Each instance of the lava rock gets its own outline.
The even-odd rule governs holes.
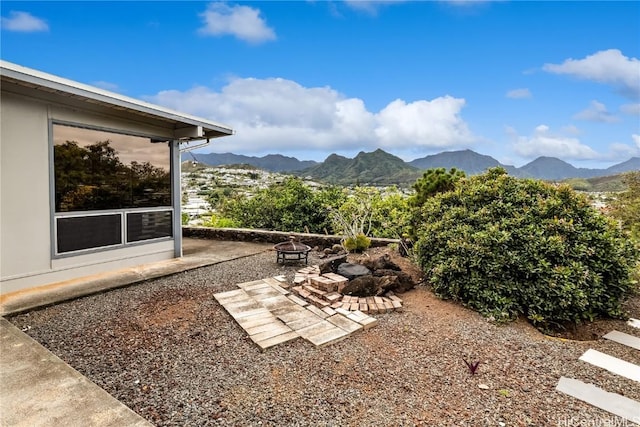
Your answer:
[[[400,271],[401,269],[398,265],[393,262],[388,254],[383,255],[375,258],[366,259],[361,261],[360,263],[371,270],[375,271],[378,270],[391,270]]]
[[[326,258],[324,262],[319,265],[320,273],[323,274],[332,272],[336,273],[340,264],[346,263],[347,255],[343,254],[344,255],[335,256],[330,258]]]
[[[391,269],[383,269],[374,271],[373,275],[377,277],[382,277],[387,278],[388,284],[383,285],[384,292],[389,291],[402,293],[414,288],[416,285],[412,279],[410,275],[402,271],[398,271]]]

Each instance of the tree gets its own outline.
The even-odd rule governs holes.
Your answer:
[[[419,207],[423,205],[427,199],[439,193],[453,190],[457,181],[465,177],[465,172],[452,168],[447,172],[445,168],[435,168],[428,170],[414,183],[412,187],[416,193],[410,199],[409,204],[414,207]]]
[[[499,321],[505,321],[524,315],[540,329],[559,327],[599,317],[623,317],[622,303],[637,287],[632,276],[640,258],[639,251],[624,235],[615,222],[592,207],[586,197],[565,186],[557,187],[539,180],[510,178],[504,171],[496,168],[484,174],[459,181],[453,190],[435,195],[414,212],[418,224],[416,252],[426,278],[438,296],[459,301]]]
[[[640,242],[640,171],[634,171],[624,174],[623,181],[627,187],[626,191],[619,193],[612,203],[612,215],[619,220],[623,229],[629,233],[636,242]]]

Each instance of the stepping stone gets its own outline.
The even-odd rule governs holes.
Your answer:
[[[274,322],[275,317],[269,313],[269,316],[263,315],[250,316],[244,318],[236,319],[237,323],[244,329],[247,330],[255,327],[260,326]]]
[[[253,334],[249,335],[251,339],[255,342],[263,341],[280,335],[292,332],[292,329],[281,323],[278,324],[271,324],[269,328],[264,329],[260,332]]]
[[[627,324],[631,326],[636,328],[640,328],[640,320],[632,318],[628,320]]]
[[[326,320],[338,327],[342,329],[350,334],[358,331],[363,329],[363,326],[360,324],[351,320],[340,314],[336,314],[326,319]]]
[[[282,330],[282,333],[289,332],[293,329],[288,327],[277,319],[273,318],[274,319],[270,322],[252,327],[244,327],[245,331],[251,336],[257,335],[262,333],[271,331]]]
[[[321,320],[321,321],[317,323],[307,327],[297,330],[300,336],[304,338],[309,340],[313,336],[330,331],[332,331],[339,328],[329,322],[325,320]]]
[[[240,296],[246,296],[246,293],[241,289],[235,289],[237,290],[233,290],[214,294],[214,298],[219,301],[226,300]]]
[[[578,359],[609,371],[613,373],[635,381],[640,382],[640,366],[633,364],[598,351],[597,350],[589,349]],[[640,413],[639,411],[636,416]]]
[[[286,297],[280,294],[276,296],[264,299],[259,299],[258,302],[271,311],[274,311],[280,309],[286,308],[290,308],[295,305],[295,304]]]
[[[285,323],[289,323],[297,321],[302,319],[309,318],[318,318],[307,310],[299,306],[295,306],[290,310],[277,316],[276,317]]]
[[[264,350],[270,347],[286,342],[299,338],[299,335],[294,331],[283,334],[277,336],[260,341],[253,341],[263,350]]]
[[[324,321],[324,320],[314,315],[304,317],[290,322],[286,322],[287,326],[291,328],[292,330],[299,331],[306,328],[316,325]]]
[[[336,327],[322,333],[306,338],[311,342],[317,347],[322,347],[326,345],[335,343],[347,338],[350,334],[340,328]]]
[[[640,350],[640,338],[621,332],[615,330],[603,336],[603,338],[622,344],[635,349]]]
[[[633,422],[638,422],[638,417],[640,413],[640,402],[628,398],[615,393],[611,393],[599,388],[592,384],[588,384],[572,378],[561,377],[556,387],[556,390],[576,398],[624,419]]]
[[[252,297],[257,299],[260,298],[267,298],[269,297],[281,295],[280,293],[279,293],[270,286],[268,286],[261,288],[247,289],[245,290],[248,295]]]
[[[247,282],[236,285],[241,289],[245,289],[245,288],[257,285],[261,285],[265,283],[264,282],[263,280],[254,280],[256,281]]]
[[[290,294],[286,296],[292,301],[300,306],[304,307],[309,305],[309,303],[305,300],[296,296],[297,295]]]

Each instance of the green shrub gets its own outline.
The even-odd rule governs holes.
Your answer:
[[[438,296],[459,301],[498,321],[507,321],[523,314],[540,329],[554,328],[600,317],[619,317],[623,315],[621,304],[637,285],[630,276],[638,264],[639,250],[622,233],[616,223],[592,208],[586,198],[566,186],[558,187],[537,180],[510,178],[502,168],[494,168],[482,175],[460,180],[454,190],[436,195],[428,200],[414,213],[418,239],[415,251],[428,281]]]
[[[339,207],[345,200],[343,190],[332,187],[315,191],[305,184],[298,178],[291,177],[286,179],[281,183],[274,184],[265,189],[259,190],[253,197],[239,196],[225,200],[220,209],[223,215],[232,219],[243,227],[292,232],[303,232],[322,233],[332,231],[332,225],[329,216],[329,207]]]
[[[636,242],[640,242],[640,171],[625,173],[622,178],[622,182],[626,185],[626,190],[619,193],[612,202],[612,215],[619,220],[623,228]]]
[[[236,228],[241,227],[239,223],[233,219],[219,216],[213,213],[208,219],[204,221],[203,226],[207,227],[216,228]]]
[[[371,239],[365,235],[361,233],[354,237],[347,237],[344,241],[343,245],[345,249],[349,252],[362,252],[369,248],[371,244]]]

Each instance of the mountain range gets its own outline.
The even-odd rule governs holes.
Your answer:
[[[540,157],[519,168],[502,164],[492,157],[469,150],[450,151],[432,155],[406,162],[394,155],[379,149],[372,152],[360,152],[353,160],[333,153],[322,162],[301,161],[293,157],[288,157],[277,154],[272,154],[262,157],[253,157],[228,153],[193,154],[196,161],[212,166],[235,164],[249,164],[262,169],[277,172],[288,172],[335,184],[372,184],[383,185],[412,183],[421,176],[424,170],[432,168],[456,168],[463,171],[468,175],[479,174],[492,167],[504,167],[511,176],[551,180],[561,180],[571,178],[587,178],[614,175],[630,171],[640,170],[640,157],[635,157],[605,169],[578,168],[555,157]]]

